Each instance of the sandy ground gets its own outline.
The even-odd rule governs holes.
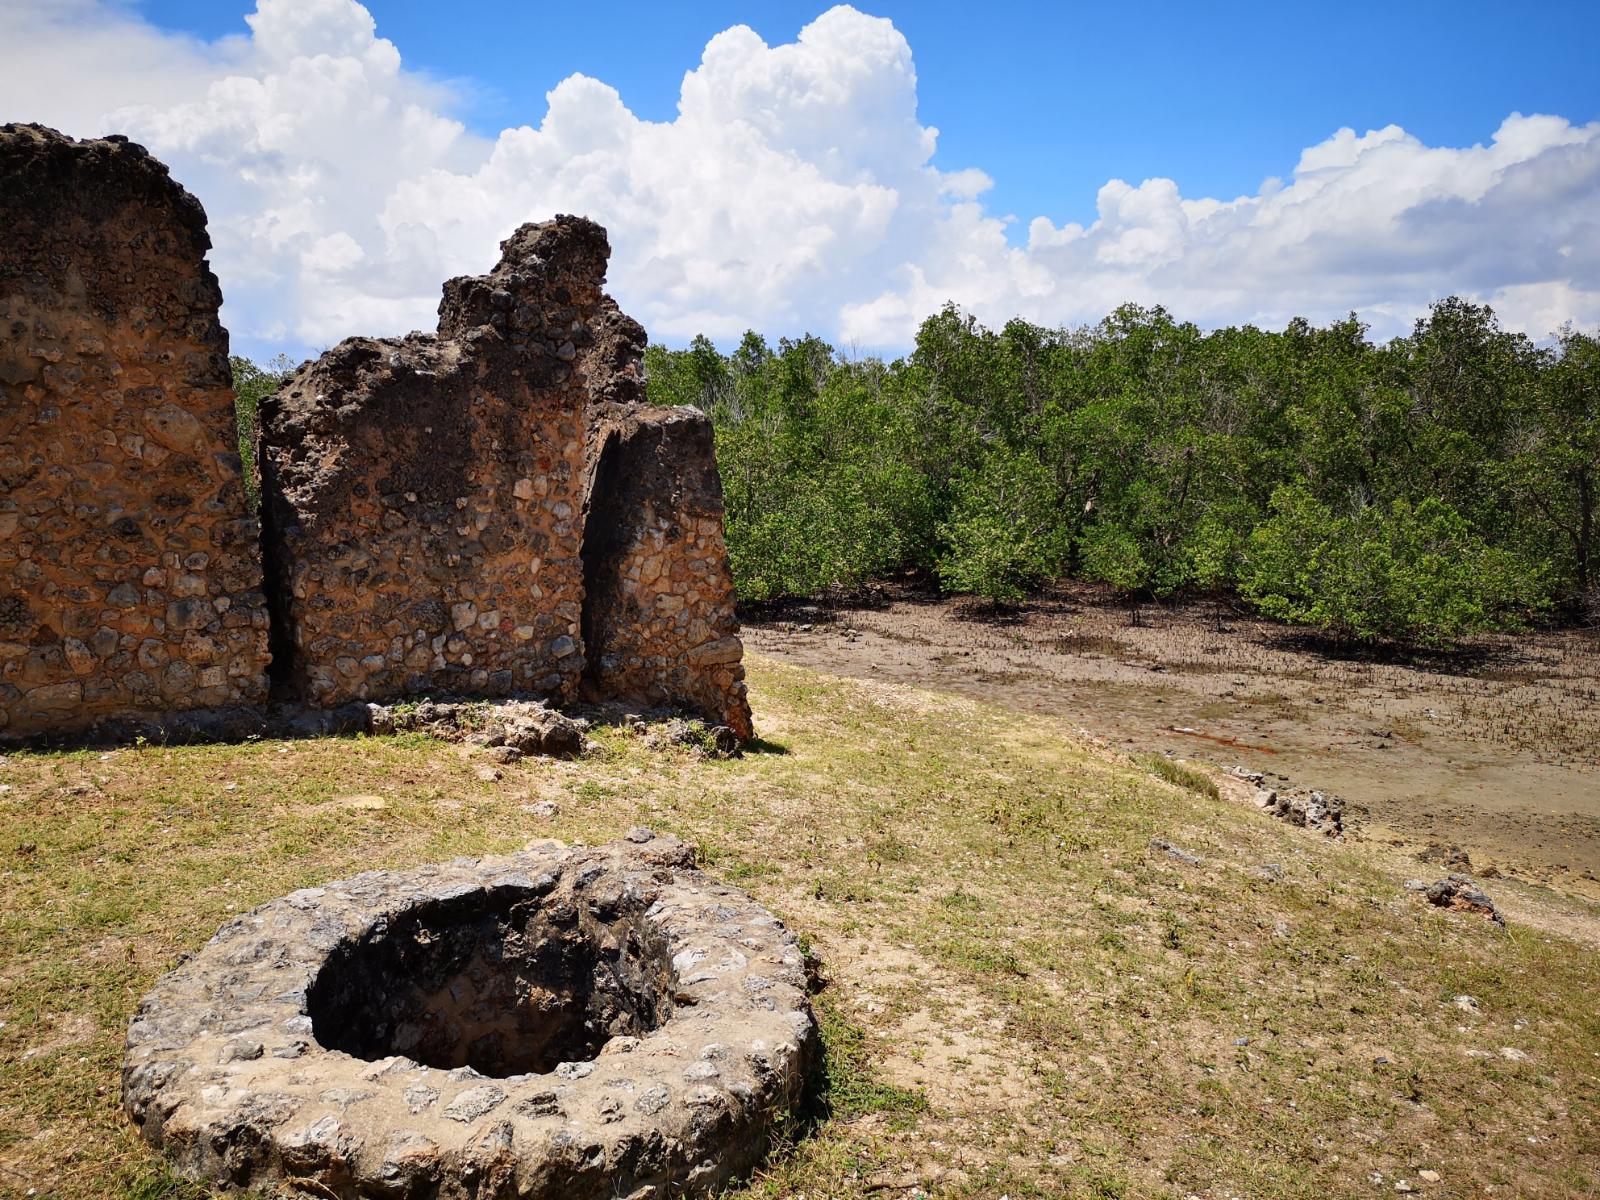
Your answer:
[[[870,605],[795,608],[746,620],[745,640],[757,652],[840,675],[907,683],[1021,709],[1053,713],[1133,751],[1165,753],[1223,768],[1237,765],[1268,773],[1270,784],[1335,792],[1370,814],[1359,835],[1419,851],[1431,844],[1462,847],[1470,856],[1472,871],[1503,874],[1592,899],[1600,898],[1600,633],[1571,631],[1478,639],[1458,652],[1405,659],[1331,653],[1291,630],[1200,603],[1142,609],[1136,626],[1128,609],[1082,588],[996,615],[906,592],[892,592]]]

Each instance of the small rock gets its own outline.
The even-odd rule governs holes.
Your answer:
[[[518,1112],[526,1116],[534,1117],[559,1116],[562,1111],[557,1094],[553,1091],[544,1091],[535,1094],[519,1102],[516,1107]]]
[[[1429,902],[1437,906],[1486,916],[1503,928],[1505,921],[1493,902],[1469,877],[1458,874],[1451,874],[1426,887],[1425,895]]]
[[[1441,1176],[1438,1172],[1430,1169],[1423,1169],[1418,1171],[1418,1178],[1423,1182],[1432,1184],[1440,1182]]]
[[[475,771],[477,778],[485,782],[494,782],[499,781],[502,777],[502,773],[494,767],[490,766],[479,766]]]
[[[649,1088],[641,1094],[635,1104],[635,1108],[640,1112],[648,1116],[652,1116],[664,1109],[670,1101],[671,1094],[668,1088],[659,1084]]]
[[[428,1086],[419,1084],[406,1089],[404,1093],[404,1099],[410,1112],[414,1115],[419,1114],[434,1104],[438,1097],[438,1091]]]
[[[463,1091],[442,1111],[445,1117],[463,1123],[469,1123],[491,1111],[506,1099],[506,1093],[499,1087],[489,1083]]]
[[[1158,837],[1150,839],[1150,847],[1163,852],[1173,859],[1195,866],[1203,865],[1203,858],[1178,846],[1170,841]]]
[[[1297,789],[1280,794],[1273,791],[1270,807],[1274,815],[1290,824],[1319,832],[1330,837],[1341,837],[1354,813],[1347,813],[1347,806],[1341,797],[1313,789]]]
[[[227,1043],[222,1050],[219,1061],[223,1064],[238,1061],[251,1061],[262,1058],[264,1051],[264,1045],[259,1041],[240,1039]]]

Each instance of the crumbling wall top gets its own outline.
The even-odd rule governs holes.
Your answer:
[[[600,304],[610,249],[604,228],[587,218],[561,214],[548,222],[524,224],[501,243],[501,259],[488,275],[455,277],[444,284],[437,330],[440,339],[462,338],[481,326],[498,330],[512,345],[570,362],[590,343],[585,320]]]
[[[188,243],[182,248],[199,260],[211,248],[203,205],[171,177],[169,169],[142,146],[120,135],[79,141],[40,124],[8,123],[0,126],[5,151],[0,157],[0,206],[13,230],[24,225],[60,226],[65,215],[84,222],[83,235],[111,237],[115,221],[132,205],[147,205],[161,213],[160,223]],[[26,245],[19,240],[0,256],[0,287],[40,271],[59,272],[67,265],[56,255],[53,264],[43,245]],[[75,269],[89,271],[86,283],[98,276],[93,262],[74,262]],[[119,290],[126,281],[116,277],[100,293]]]
[[[423,693],[572,695],[581,673],[581,522],[585,412],[588,398],[578,361],[594,343],[588,322],[601,304],[608,246],[603,228],[583,218],[562,216],[544,224],[523,226],[504,242],[499,264],[487,276],[454,278],[444,285],[437,335],[349,339],[299,370],[262,408],[262,480],[267,502],[267,565],[279,616],[274,629],[281,679],[289,694],[321,704]]]

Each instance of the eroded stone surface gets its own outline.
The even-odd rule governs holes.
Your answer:
[[[551,223],[524,226],[502,245],[502,259],[490,275],[447,283],[436,336],[349,340],[300,371],[263,409],[263,487],[269,497],[267,552],[280,630],[276,646],[292,694],[318,704],[435,692],[572,698],[584,678],[587,696],[686,706],[747,738],[750,727],[710,423],[700,412],[649,408],[641,371],[646,334],[601,291],[609,249],[602,228],[581,218],[559,217]]]
[[[584,538],[586,679],[590,696],[687,707],[746,740],[752,735],[730,567],[724,537],[724,507],[710,420],[696,409],[648,406],[643,371],[646,331],[606,298],[591,324],[594,343],[581,359],[590,395],[586,448],[585,534]]]
[[[320,704],[435,692],[570,697],[581,676],[583,437],[587,392],[572,362],[590,338],[586,322],[600,303],[608,246],[602,228],[582,218],[563,217],[541,225],[525,225],[502,245],[503,259],[488,277],[451,279],[445,286],[437,335],[349,339],[299,371],[261,407],[267,567],[274,598],[275,642],[290,694]]]
[[[771,1122],[798,1100],[816,1042],[799,949],[781,924],[742,893],[693,870],[691,847],[636,829],[624,841],[596,849],[568,849],[551,842],[518,854],[391,873],[373,872],[277,899],[231,922],[147,996],[129,1029],[123,1105],[143,1134],[190,1177],[261,1186],[291,1175],[334,1197],[657,1197],[707,1194],[757,1161]],[[380,986],[386,960],[399,980],[387,997]],[[536,1015],[502,1003],[508,986]],[[353,1054],[327,1047],[342,1031]]]
[[[210,244],[202,208],[145,149],[119,138],[78,142],[38,125],[0,125],[0,738],[82,730],[101,720],[261,703],[266,696],[267,622],[255,521],[247,510],[236,440],[227,337],[218,320],[220,292],[205,257]]]

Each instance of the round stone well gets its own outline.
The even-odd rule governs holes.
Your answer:
[[[694,870],[692,846],[636,829],[625,840],[595,849],[542,844],[515,855],[375,873],[277,898],[229,923],[146,996],[128,1031],[122,1104],[142,1134],[189,1177],[235,1186],[287,1185],[311,1195],[386,1198],[644,1198],[708,1194],[759,1160],[771,1127],[799,1101],[817,1039],[794,935],[746,895]]]

